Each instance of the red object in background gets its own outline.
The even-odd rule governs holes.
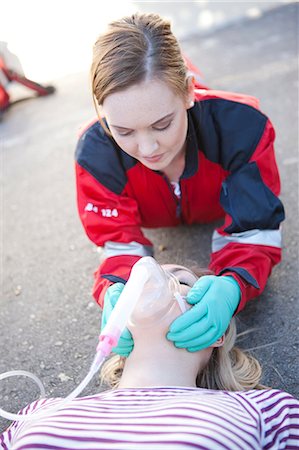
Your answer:
[[[17,57],[10,52],[7,48],[6,43],[1,43],[0,56],[0,112],[4,112],[11,104],[10,100],[10,96],[7,88],[11,82],[15,82],[28,88],[36,92],[38,96],[45,96],[51,94],[55,92],[55,87],[51,85],[45,86],[31,80],[27,78],[21,73],[20,73],[22,69]],[[17,62],[17,67],[19,67],[20,71],[13,69],[9,63],[10,59],[13,62]]]
[[[9,96],[7,92],[1,84],[0,85],[0,111],[7,109],[9,105]]]

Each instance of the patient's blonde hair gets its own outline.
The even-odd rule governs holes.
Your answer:
[[[260,364],[253,356],[237,347],[234,346],[236,338],[236,330],[235,319],[232,320],[226,333],[224,343],[222,347],[214,348],[210,359],[206,367],[198,374],[196,382],[198,387],[216,390],[242,391],[247,390],[265,388],[260,383],[262,372]],[[126,358],[114,354],[111,358],[106,361],[101,370],[101,383],[113,389],[118,387],[125,363]]]
[[[225,334],[225,338],[223,346],[214,348],[208,363],[197,376],[196,383],[198,387],[216,390],[240,391],[266,388],[260,382],[262,375],[262,370],[260,365],[256,358],[255,358],[247,352],[235,346],[237,336],[235,319],[233,317]],[[101,382],[113,389],[118,387],[126,359],[118,355],[114,355],[108,360],[104,364],[101,371]],[[192,268],[194,273],[199,277],[205,275],[212,274],[212,272],[206,269]]]
[[[196,382],[197,386],[210,389],[221,390],[240,391],[254,389],[260,389],[265,387],[259,384],[262,376],[262,370],[258,360],[248,353],[235,346],[237,336],[235,319],[232,319],[225,335],[224,345],[221,347],[214,348],[210,359],[206,367],[198,374]]]

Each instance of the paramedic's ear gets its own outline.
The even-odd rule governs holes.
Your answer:
[[[186,85],[187,83],[187,91],[186,108],[188,109],[194,106],[195,95],[194,88],[195,88],[194,85],[195,80],[193,76],[192,77],[191,75],[187,77]]]
[[[218,339],[215,343],[210,346],[210,347],[214,348],[223,346],[223,345],[225,341],[225,335],[222,336],[222,337]]]

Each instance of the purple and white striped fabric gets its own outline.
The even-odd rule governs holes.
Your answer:
[[[131,450],[144,450],[223,449],[227,450],[268,449],[299,449],[299,402],[287,393],[277,390],[255,390],[244,392],[211,391],[206,389],[173,387],[157,387],[155,388],[121,389],[102,392],[97,395],[75,399],[68,405],[57,411],[35,421],[14,423],[0,436],[0,448],[17,450],[34,449]],[[23,414],[47,413],[60,399],[48,399],[36,401],[23,410]]]

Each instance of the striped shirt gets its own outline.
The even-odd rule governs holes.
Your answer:
[[[165,387],[151,388],[119,389],[102,392],[96,395],[75,399],[61,409],[35,421],[13,423],[0,437],[0,448],[17,450],[32,449],[67,449],[144,450],[223,449],[227,450],[268,449],[299,449],[299,402],[289,394],[278,390],[253,390],[246,392],[215,391],[197,388]],[[23,414],[45,413],[58,403],[61,399],[43,399],[32,403],[23,410]]]

